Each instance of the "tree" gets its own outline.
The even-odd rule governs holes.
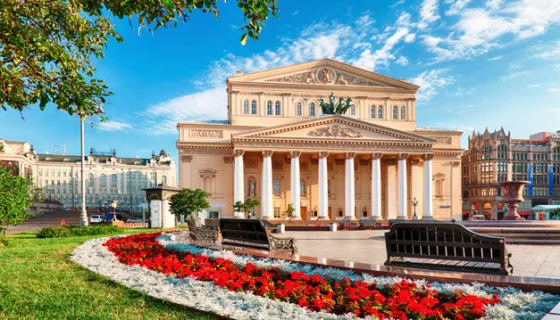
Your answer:
[[[0,230],[3,234],[3,238],[5,241],[7,229],[11,226],[14,226],[27,219],[33,215],[25,211],[33,204],[29,192],[29,181],[21,176],[13,175],[7,168],[0,167]]]
[[[252,210],[256,207],[260,205],[260,201],[257,199],[247,198],[244,202],[240,201],[235,202],[233,206],[234,212],[244,212],[247,218],[248,217],[249,217]]]
[[[181,190],[176,194],[171,197],[171,201],[170,205],[172,213],[178,216],[181,215],[186,215],[186,216],[194,214],[202,210],[210,208],[210,204],[207,200],[208,194],[204,190],[198,189],[190,189],[186,188]]]
[[[335,97],[333,93],[329,97],[329,102],[327,103],[321,98],[320,102],[320,106],[323,114],[332,115],[338,114],[341,115],[345,114],[347,110],[351,107],[351,102],[352,102],[351,98],[347,98],[345,102],[343,97],[339,97],[339,101],[335,103]]]
[[[293,216],[294,211],[295,213],[295,208],[294,208],[292,203],[289,203],[287,209],[286,208],[286,213],[288,216],[288,217],[292,218]]]
[[[217,18],[219,13],[217,5],[218,0],[142,0],[126,1],[104,0],[95,1],[85,0],[39,0],[35,1],[1,0],[0,5],[0,94],[0,109],[12,108],[21,112],[26,108],[37,103],[41,111],[50,103],[54,103],[59,110],[80,115],[83,121],[87,117],[104,114],[102,106],[108,96],[112,94],[102,79],[97,79],[91,58],[103,58],[105,48],[111,38],[121,43],[123,39],[115,30],[115,26],[111,23],[110,16],[121,18],[128,17],[132,26],[132,18],[137,18],[138,28],[147,28],[150,32],[161,27],[177,26],[178,22],[187,22],[194,11],[213,13]],[[240,43],[245,44],[249,37],[257,39],[270,13],[277,18],[277,0],[238,0],[237,5],[242,11],[246,24],[241,28],[243,32]]]

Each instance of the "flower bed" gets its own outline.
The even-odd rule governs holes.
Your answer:
[[[404,280],[390,284],[380,284],[350,279],[345,277],[338,281],[330,281],[317,274],[311,276],[301,271],[286,272],[277,267],[259,267],[249,262],[242,266],[224,258],[212,258],[204,255],[167,249],[156,240],[160,233],[153,233],[111,239],[104,244],[117,258],[122,263],[128,265],[138,265],[168,275],[173,275],[178,278],[191,277],[199,281],[206,281],[233,292],[247,292],[274,300],[292,303],[313,311],[321,311],[339,315],[351,313],[359,317],[373,316],[385,319],[391,318],[398,319],[476,319],[484,316],[485,307],[497,304],[500,300],[496,294],[486,297],[469,294],[459,291],[448,293],[437,291],[427,284],[419,285],[415,282]]]

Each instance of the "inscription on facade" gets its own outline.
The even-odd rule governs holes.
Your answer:
[[[451,145],[452,143],[452,138],[450,137],[431,137],[429,138],[436,139],[437,143],[438,144],[442,144]]]
[[[188,135],[192,138],[196,138],[215,139],[219,139],[223,138],[223,130],[207,130],[191,129],[190,131],[190,135]]]

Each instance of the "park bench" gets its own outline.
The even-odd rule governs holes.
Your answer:
[[[220,220],[220,229],[222,236],[222,245],[229,245],[237,247],[244,247],[277,252],[284,252],[297,253],[297,249],[294,238],[280,238],[272,235],[273,226],[269,223],[265,221],[254,219],[246,219],[224,218]]]
[[[392,225],[391,230],[385,234],[387,257],[385,265],[453,271],[487,273],[509,275],[513,272],[513,268],[509,261],[511,254],[506,253],[505,238],[484,235],[474,232],[462,225],[451,222],[400,222]]]
[[[208,227],[203,225],[197,217],[191,219],[187,219],[187,223],[189,226],[189,233],[191,238],[198,241],[210,241],[214,243],[217,241],[219,232],[217,228],[213,227]]]

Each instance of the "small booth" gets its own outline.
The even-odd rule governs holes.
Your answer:
[[[532,209],[534,213],[534,220],[559,220],[560,216],[560,215],[556,213],[556,212],[560,210],[560,205],[538,205],[532,208]]]
[[[169,205],[171,196],[179,192],[180,188],[160,185],[159,186],[143,189],[146,193],[146,199],[148,202],[148,212],[144,219],[148,222],[150,228],[173,228],[177,226],[176,220],[176,216],[172,213]]]

